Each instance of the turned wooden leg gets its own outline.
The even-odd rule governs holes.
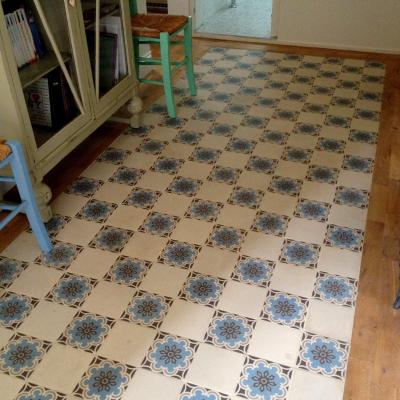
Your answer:
[[[138,95],[137,94],[137,88],[135,88],[134,95],[131,101],[128,106],[128,110],[131,114],[130,122],[130,126],[133,128],[137,128],[141,127],[141,115],[143,107],[143,105],[142,101]]]
[[[33,189],[39,210],[42,218],[44,222],[48,222],[52,218],[53,214],[49,203],[52,197],[51,189],[47,185],[42,182],[36,182],[38,183],[33,182]]]

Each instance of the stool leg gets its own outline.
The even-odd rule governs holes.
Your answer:
[[[197,94],[197,89],[195,79],[193,64],[192,38],[192,19],[190,16],[184,30],[184,45],[185,49],[186,67],[187,78],[191,95],[194,96]]]
[[[160,36],[161,64],[162,64],[163,80],[164,89],[167,105],[168,113],[171,118],[176,118],[176,109],[173,90],[172,81],[170,59],[170,39],[168,33],[163,32]]]
[[[11,163],[11,166],[19,193],[22,201],[25,205],[25,210],[33,232],[43,253],[48,253],[52,248],[52,244],[50,240],[46,229],[41,218],[40,214],[33,191],[21,144],[13,141],[8,141],[7,144],[11,147],[13,159]]]

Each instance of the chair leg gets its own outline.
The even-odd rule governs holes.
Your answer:
[[[11,166],[21,199],[25,206],[25,211],[31,226],[33,232],[43,253],[48,253],[53,248],[52,244],[50,240],[46,229],[41,218],[32,187],[21,144],[14,141],[8,141],[7,144],[11,147],[13,160],[11,162]]]
[[[164,89],[167,105],[168,113],[171,118],[176,118],[176,109],[173,90],[172,81],[170,59],[170,39],[168,33],[164,32],[160,34],[160,40],[161,60],[163,77],[163,81]]]
[[[197,89],[195,79],[193,64],[192,38],[192,19],[190,16],[184,30],[184,45],[185,49],[186,67],[187,78],[190,91],[191,95],[194,96],[197,94]]]

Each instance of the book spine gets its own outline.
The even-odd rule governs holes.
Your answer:
[[[19,22],[15,13],[15,12],[11,14],[11,18],[13,22],[17,39],[18,47],[19,48],[22,55],[23,64],[26,64],[30,62],[30,55],[28,50],[24,42],[24,40],[20,26]]]
[[[22,8],[18,10],[17,11],[21,21],[21,25],[23,29],[24,35],[29,49],[32,57],[32,61],[34,61],[38,59],[37,54],[34,43],[31,31],[28,24],[26,15],[25,10]]]
[[[6,14],[5,17],[7,26],[10,36],[12,44],[12,46],[14,54],[17,64],[18,68],[23,66],[24,65],[24,61],[23,56],[20,49],[19,44],[18,38],[16,32],[13,19],[11,14]]]
[[[43,57],[45,54],[45,49],[42,42],[40,35],[39,30],[31,10],[27,9],[26,11],[28,23],[32,34],[33,39],[37,54],[39,58]]]

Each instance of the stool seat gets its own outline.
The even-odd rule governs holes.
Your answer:
[[[0,161],[2,161],[6,159],[11,153],[11,150],[9,146],[4,142],[6,141],[0,140]]]
[[[169,15],[161,14],[136,14],[131,17],[132,35],[137,36],[151,38],[159,38],[162,32],[173,34],[183,29],[188,21],[188,17],[184,16]]]

